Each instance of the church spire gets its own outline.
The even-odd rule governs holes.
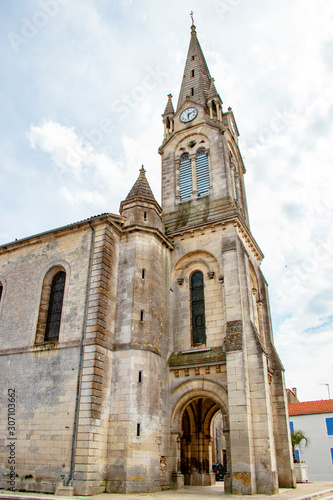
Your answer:
[[[211,86],[211,76],[204,56],[197,37],[196,28],[194,24],[191,25],[191,38],[186,61],[177,107],[177,111],[181,108],[188,97],[194,102],[199,104],[205,108],[207,105],[208,94]]]

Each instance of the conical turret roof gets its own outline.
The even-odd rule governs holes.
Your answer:
[[[208,95],[211,85],[211,76],[204,56],[197,37],[196,28],[193,24],[191,27],[191,38],[186,61],[177,107],[177,111],[180,109],[188,96],[194,102],[206,107]]]
[[[164,112],[162,116],[167,116],[174,115],[175,113],[172,101],[172,94],[168,94],[168,99],[166,107]]]
[[[211,82],[210,87],[208,94],[208,99],[212,99],[217,97],[221,102],[223,102],[222,101],[217,91],[215,86],[215,82],[214,78],[211,78]]]
[[[139,176],[134,184],[132,188],[127,196],[125,201],[139,197],[157,203],[145,175],[146,170],[145,170],[143,165],[142,165]]]

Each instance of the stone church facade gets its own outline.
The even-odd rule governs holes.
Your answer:
[[[212,468],[214,417],[222,415],[226,460],[225,491],[237,494],[278,493],[278,487],[295,487],[284,380],[284,370],[273,344],[267,285],[259,267],[263,256],[250,230],[244,183],[245,169],[238,146],[238,132],[232,109],[224,110],[197,38],[196,29],[192,26],[190,43],[176,111],[170,94],[163,116],[164,138],[159,151],[162,161],[162,207],[155,200],[142,166],[137,181],[120,207],[120,215],[104,214],[0,247],[0,366],[2,393],[1,422],[0,487],[32,491],[53,492],[61,485],[74,488],[75,494],[88,495],[103,492],[139,492],[181,487],[185,484],[209,485],[216,481]],[[8,463],[11,446],[15,456],[14,464]],[[9,403],[14,407],[6,416]]]

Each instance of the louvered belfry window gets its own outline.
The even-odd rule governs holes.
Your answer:
[[[58,340],[59,334],[61,317],[63,301],[65,282],[66,274],[62,271],[55,275],[52,282],[51,289],[45,332],[44,341],[54,341]]]
[[[188,153],[187,153],[182,156],[180,161],[179,174],[180,192],[180,196],[181,200],[191,199],[192,189],[192,167],[190,158]]]
[[[197,186],[197,190],[198,196],[203,196],[201,195],[207,194],[210,186],[209,169],[208,157],[204,149],[200,149],[196,155],[196,168]]]
[[[195,271],[191,277],[191,295],[192,329],[192,339],[193,345],[205,343],[206,339],[205,326],[205,313],[204,294],[204,290],[203,273],[199,271]]]

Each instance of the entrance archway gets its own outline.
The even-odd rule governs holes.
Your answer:
[[[223,429],[226,445],[227,455],[229,455],[229,433],[227,401],[227,390],[223,383],[202,377],[191,381],[182,383],[173,391],[174,409],[172,417],[172,435],[174,439],[174,466],[173,471],[180,485],[179,477],[182,476],[184,484],[195,485],[210,485],[215,483],[215,475],[213,471],[214,441],[214,418],[221,410],[223,422]]]

